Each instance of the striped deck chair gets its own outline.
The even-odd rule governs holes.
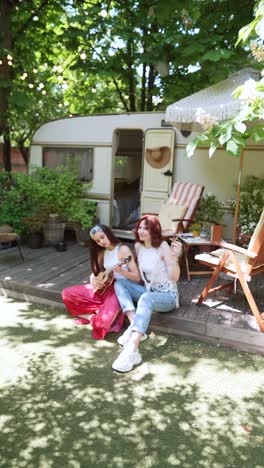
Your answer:
[[[204,301],[208,294],[215,292],[224,288],[228,288],[229,292],[232,292],[234,288],[234,281],[238,278],[249,305],[252,312],[255,317],[261,331],[264,332],[264,314],[260,312],[255,301],[248,284],[254,275],[264,272],[264,209],[253,234],[247,249],[232,244],[221,242],[213,242],[213,244],[221,248],[209,253],[203,253],[195,256],[195,259],[201,263],[213,269],[212,275],[202,292],[197,304],[199,305]],[[233,281],[214,287],[212,287],[221,272],[234,279]]]
[[[162,206],[159,214],[159,218],[163,229],[162,231],[164,238],[169,238],[180,232],[186,232],[193,220],[205,187],[197,184],[181,182],[176,182],[173,187],[170,195],[164,206]],[[164,224],[164,216],[169,220],[169,225]]]

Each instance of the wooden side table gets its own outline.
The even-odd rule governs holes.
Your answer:
[[[212,274],[212,270],[191,270],[190,267],[189,256],[190,250],[192,246],[203,246],[205,245],[210,247],[211,243],[210,239],[204,239],[199,237],[195,237],[190,233],[183,233],[178,235],[178,238],[182,241],[183,247],[183,252],[186,268],[188,282],[189,281],[191,280],[191,276],[195,275],[199,275]]]

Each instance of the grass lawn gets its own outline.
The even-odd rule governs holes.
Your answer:
[[[48,468],[109,467],[120,468],[135,467],[139,468],[156,467],[192,467],[259,468],[264,466],[264,372],[263,357],[256,355],[218,347],[214,347],[180,338],[152,333],[147,341],[141,344],[144,363],[126,375],[113,372],[110,366],[120,350],[116,342],[116,335],[112,334],[104,341],[92,341],[89,326],[74,326],[67,314],[27,303],[18,302],[0,297],[0,351],[1,355],[0,434],[0,466],[6,468]]]

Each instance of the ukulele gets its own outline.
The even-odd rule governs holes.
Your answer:
[[[96,276],[100,281],[104,283],[104,284],[100,289],[98,288],[94,288],[94,292],[99,292],[97,293],[103,294],[106,290],[113,282],[114,278],[113,271],[114,266],[113,268],[108,268],[101,272]],[[130,256],[126,257],[118,262],[118,266],[121,266],[129,263],[132,259],[132,255],[128,255]]]

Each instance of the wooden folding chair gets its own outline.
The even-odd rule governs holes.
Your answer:
[[[221,247],[221,248],[210,253],[197,254],[194,258],[204,265],[211,267],[214,270],[212,275],[202,292],[197,304],[199,305],[204,301],[208,294],[224,288],[229,288],[230,292],[233,290],[233,285],[236,278],[239,280],[252,312],[255,317],[261,331],[264,332],[264,323],[263,319],[248,285],[252,277],[264,271],[264,209],[253,234],[247,249],[232,244],[221,242],[213,242],[212,244]],[[212,287],[218,277],[221,271],[235,280],[216,287]]]
[[[15,245],[18,248],[21,260],[24,262],[24,258],[19,244],[19,237],[16,233],[12,232],[7,233],[7,232],[5,233],[0,233],[0,243],[3,244],[11,244],[10,246],[10,247],[13,246],[12,244],[16,244]]]

